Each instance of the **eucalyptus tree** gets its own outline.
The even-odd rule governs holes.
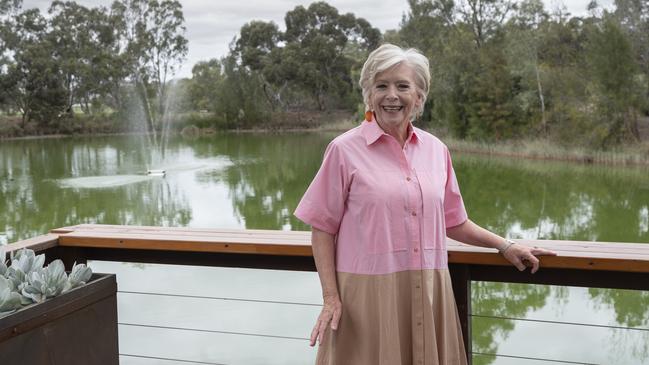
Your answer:
[[[243,66],[247,67],[252,72],[253,77],[257,77],[262,84],[263,93],[271,109],[275,109],[279,106],[284,106],[282,95],[288,84],[288,78],[285,72],[286,68],[282,66],[287,60],[279,46],[282,36],[277,25],[273,22],[267,22],[254,20],[243,25],[240,30],[239,36],[234,43],[232,52]]]
[[[604,146],[618,143],[625,137],[629,137],[636,141],[639,141],[638,121],[637,111],[642,96],[639,88],[634,80],[638,67],[633,52],[631,42],[611,16],[606,14],[600,25],[591,29],[586,49],[587,63],[593,86],[593,103],[597,109],[600,123],[596,126],[600,129],[601,142]]]
[[[10,26],[13,18],[21,8],[22,4],[22,0],[0,0],[0,57],[3,57],[7,49],[7,43],[6,41],[7,37],[10,37],[10,33],[11,28]]]
[[[344,55],[348,45],[357,44],[362,49],[368,51],[378,46],[381,39],[380,32],[369,24],[365,19],[357,18],[352,13],[340,14],[337,9],[324,2],[311,3],[307,9],[299,5],[285,15],[286,30],[283,39],[286,43],[286,48],[293,60],[290,66],[296,66],[292,76],[308,92],[312,94],[320,110],[325,110],[325,96],[339,94],[347,96],[352,89],[355,80],[351,80],[349,71],[356,61]]]
[[[218,90],[223,87],[223,83],[224,75],[222,63],[217,59],[212,59],[208,61],[201,61],[194,65],[192,69],[192,78],[189,87],[189,97],[195,109],[202,110],[206,110],[212,112],[216,111],[219,103]]]
[[[539,58],[539,50],[541,41],[549,20],[549,15],[545,10],[542,0],[524,0],[519,5],[507,25],[506,34],[507,44],[506,53],[512,74],[520,79],[521,91],[518,95],[518,103],[528,110],[532,117],[537,114],[534,109],[537,104],[540,111],[540,129],[546,136],[548,131],[548,125],[542,73],[544,73]],[[534,102],[534,98],[538,100],[538,104]]]
[[[37,8],[19,12],[6,35],[5,39],[12,61],[7,65],[3,84],[12,104],[21,112],[23,128],[28,121],[35,119],[43,126],[50,127],[56,127],[56,121],[65,110],[65,90],[62,86],[61,75],[59,65],[53,57],[54,47],[47,37],[48,31],[48,23]]]
[[[627,36],[633,48],[634,56],[637,60],[644,82],[644,93],[646,102],[643,106],[645,113],[649,115],[649,2],[642,0],[615,0],[616,7],[614,15],[621,28]]]
[[[56,59],[63,75],[64,85],[67,91],[67,109],[71,112],[74,104],[80,104],[86,113],[92,112],[90,106],[93,102],[98,103],[108,92],[111,69],[120,66],[112,62],[114,57],[111,51],[111,46],[116,40],[110,23],[107,17],[107,9],[102,7],[96,8],[87,8],[74,2],[54,1],[49,8],[50,20],[50,28],[48,36],[54,46],[55,51],[52,56]]]
[[[402,20],[400,26],[401,41],[409,46],[414,47],[424,52],[432,55],[438,51],[448,42],[449,34],[454,29],[457,24],[457,11],[456,6],[453,0],[408,0],[409,10]]]
[[[516,3],[511,0],[461,0],[458,4],[458,11],[462,18],[465,24],[469,25],[474,37],[475,42],[477,47],[482,47],[489,37],[493,36],[503,25],[511,11],[516,8]]]
[[[9,66],[12,61],[9,52],[7,40],[12,37],[12,23],[14,20],[15,16],[20,9],[22,4],[21,0],[0,0],[0,109],[6,109],[11,108],[10,87],[11,82],[8,78],[7,72]]]
[[[233,53],[240,61],[243,66],[261,73],[265,82],[265,87],[272,86],[272,93],[265,93],[270,104],[286,106],[286,102],[282,100],[283,91],[290,85],[292,89],[299,89],[311,97],[320,110],[325,110],[329,99],[348,102],[354,83],[350,73],[352,68],[360,63],[369,50],[377,47],[381,39],[380,31],[372,26],[364,18],[356,18],[352,13],[340,14],[336,8],[324,2],[315,2],[306,7],[298,6],[285,14],[286,31],[280,32],[274,23],[254,21],[243,26],[233,48]]]

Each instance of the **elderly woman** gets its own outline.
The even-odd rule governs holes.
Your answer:
[[[411,122],[421,115],[429,88],[430,78],[428,59],[414,49],[405,50],[386,43],[370,54],[362,69],[360,83],[367,112],[365,121],[359,126],[335,138],[327,147],[321,167],[296,209],[295,216],[312,226],[312,248],[322,287],[324,304],[311,335],[311,344],[320,343],[316,364],[339,365],[400,365],[467,364],[466,356],[447,265],[446,236],[473,245],[495,248],[521,271],[529,264],[536,273],[540,262],[534,255],[553,254],[549,251],[529,248],[505,239],[478,226],[468,219],[447,147],[434,136],[413,126]]]

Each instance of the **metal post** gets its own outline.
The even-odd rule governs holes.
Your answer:
[[[449,268],[453,289],[461,326],[467,358],[468,364],[472,365],[472,346],[471,323],[471,283],[470,266],[465,264],[449,264]]]

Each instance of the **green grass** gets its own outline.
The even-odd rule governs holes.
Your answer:
[[[552,141],[543,139],[533,140],[509,141],[490,143],[456,139],[451,137],[442,138],[451,150],[473,153],[546,160],[559,160],[614,165],[649,165],[649,141],[635,144],[621,145],[611,150],[596,150],[583,147],[569,147],[560,145]]]

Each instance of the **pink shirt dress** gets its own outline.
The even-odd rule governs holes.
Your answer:
[[[403,148],[374,121],[364,121],[361,125],[335,138],[327,147],[321,167],[296,209],[295,214],[299,219],[317,229],[336,235],[336,260],[337,282],[343,306],[342,317],[337,331],[328,330],[324,344],[319,347],[316,364],[322,365],[462,365],[467,363],[458,316],[448,271],[446,244],[446,229],[463,223],[467,216],[447,147],[436,137],[410,125],[408,137]]]

